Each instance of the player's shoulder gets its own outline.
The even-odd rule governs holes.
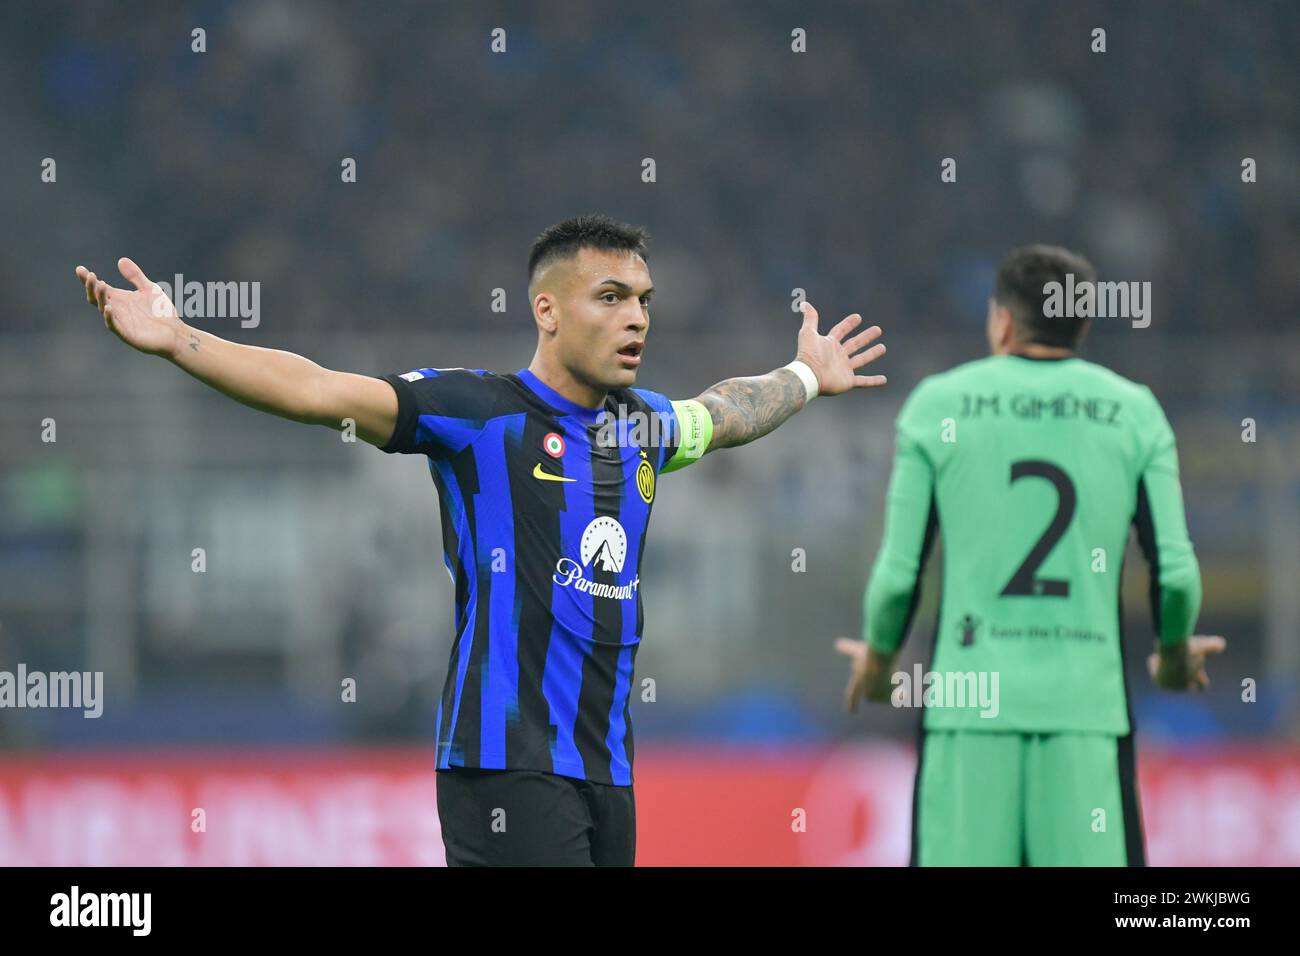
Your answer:
[[[423,367],[398,375],[398,378],[411,383],[427,380],[440,379],[444,384],[467,383],[471,382],[482,383],[501,378],[496,373],[482,369],[472,369],[460,367]]]
[[[672,401],[664,394],[650,389],[638,387],[624,389],[618,389],[610,393],[615,399],[627,404],[643,406],[644,410],[662,413],[672,413]]]
[[[1121,407],[1130,408],[1136,412],[1131,418],[1138,426],[1163,417],[1163,409],[1151,388],[1145,384],[1130,379],[1106,366],[1079,358],[1071,362],[1074,380],[1070,383],[1080,391],[1086,391],[1088,397],[1105,397],[1118,402]]]
[[[1134,394],[1150,394],[1149,387],[1126,377],[1107,366],[1076,357],[1072,362],[1073,371],[1082,377],[1088,377],[1101,385],[1107,386],[1119,391]]]
[[[436,402],[440,407],[459,410],[460,414],[487,417],[512,395],[509,377],[488,370],[457,367],[425,367],[389,377],[404,382],[410,386],[416,396]]]
[[[485,369],[474,369],[459,367],[448,367],[444,368],[427,367],[417,369],[395,376],[409,384],[426,387],[434,386],[440,392],[463,392],[467,394],[482,394],[490,390],[499,390],[506,386],[506,377]]]

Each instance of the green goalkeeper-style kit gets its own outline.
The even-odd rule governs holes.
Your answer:
[[[992,864],[1141,863],[1141,835],[1132,777],[1131,732],[1120,631],[1120,579],[1130,528],[1134,528],[1151,571],[1151,596],[1157,636],[1164,645],[1184,641],[1193,630],[1200,604],[1200,572],[1186,530],[1173,431],[1151,390],[1080,358],[1042,359],[1007,354],[974,361],[924,380],[908,398],[898,416],[896,457],[889,488],[883,541],[865,595],[865,640],[882,652],[898,650],[915,611],[922,567],[932,542],[941,539],[943,559],[940,615],[927,683],[914,829],[914,864]]]

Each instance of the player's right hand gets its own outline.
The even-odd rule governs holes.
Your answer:
[[[803,362],[811,368],[817,378],[821,395],[837,395],[855,388],[883,386],[888,381],[885,375],[857,375],[855,371],[872,362],[887,350],[881,342],[865,348],[883,333],[879,326],[873,326],[849,339],[848,335],[863,322],[860,314],[855,313],[840,321],[825,336],[818,332],[819,315],[811,303],[805,301],[801,303],[804,320],[798,334],[796,359]]]
[[[156,355],[174,355],[184,328],[172,303],[131,259],[123,257],[118,262],[119,271],[135,288],[131,290],[112,287],[83,266],[76,266],[76,275],[83,284],[88,302],[97,307],[104,316],[105,325],[127,344],[144,353]]]
[[[870,647],[862,640],[840,637],[834,643],[835,649],[850,659],[851,669],[844,699],[846,710],[850,713],[856,713],[860,701],[864,699],[877,702],[885,702],[889,700],[893,685],[892,679],[894,655],[885,655]]]
[[[1179,691],[1186,690],[1203,690],[1210,684],[1204,663],[1208,655],[1222,653],[1226,647],[1226,640],[1220,636],[1193,635],[1184,642],[1171,648],[1162,648],[1148,657],[1148,668],[1154,682],[1163,689]]]

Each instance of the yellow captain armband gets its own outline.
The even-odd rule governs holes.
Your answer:
[[[701,402],[693,400],[671,401],[677,423],[679,442],[674,454],[663,466],[660,473],[667,473],[681,469],[702,457],[708,448],[713,436],[713,422],[709,412]]]

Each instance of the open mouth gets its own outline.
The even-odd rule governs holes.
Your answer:
[[[634,363],[639,363],[644,345],[641,343],[630,343],[617,352],[623,358],[625,362]]]

